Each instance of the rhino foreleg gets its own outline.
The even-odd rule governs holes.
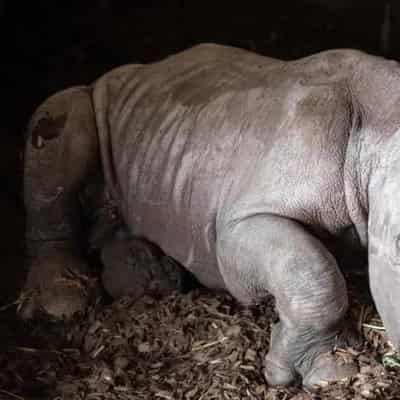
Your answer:
[[[232,224],[227,224],[220,233],[218,243],[218,258],[222,275],[228,288],[233,296],[246,303],[252,303],[260,300],[269,292],[274,296],[280,320],[272,329],[270,348],[265,361],[265,375],[268,382],[273,385],[289,385],[298,373],[303,377],[303,384],[310,387],[317,386],[327,381],[336,380],[353,374],[357,371],[353,364],[343,364],[330,353],[338,343],[339,338],[343,338],[343,323],[348,304],[346,285],[333,257],[320,241],[307,232],[301,225],[292,220],[272,215],[259,214]]]

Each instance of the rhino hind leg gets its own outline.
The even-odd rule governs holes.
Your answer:
[[[289,385],[300,375],[303,379],[303,385],[309,388],[313,388],[354,375],[357,371],[356,365],[350,360],[343,360],[333,350],[338,347],[354,344],[352,329],[345,323],[345,316],[348,305],[347,292],[345,282],[333,257],[323,245],[295,221],[277,216],[259,214],[223,228],[218,241],[218,257],[220,268],[226,284],[233,296],[245,303],[260,302],[267,292],[274,295],[280,322],[272,327],[270,348],[265,360],[265,377],[270,385]]]
[[[170,294],[174,291],[186,291],[197,285],[194,276],[174,260],[170,257],[164,254],[161,249],[144,239],[140,238],[119,237],[117,236],[105,244],[101,251],[101,259],[103,266],[102,280],[105,290],[112,298],[117,299],[129,295],[131,298],[138,299],[146,294],[157,296],[164,296]]]
[[[21,294],[20,314],[23,318],[28,319],[41,315],[58,318],[69,318],[74,314],[85,309],[94,285],[84,258],[85,239],[82,235],[81,216],[78,196],[87,178],[100,168],[96,127],[90,92],[87,87],[75,87],[58,93],[46,100],[33,115],[27,131],[24,160],[24,195],[26,215],[26,242],[30,265],[24,288]]]

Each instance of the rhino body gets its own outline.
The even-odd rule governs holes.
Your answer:
[[[260,301],[270,292],[274,296],[281,321],[273,327],[265,374],[270,384],[290,384],[298,373],[308,387],[355,373],[352,365],[341,365],[329,351],[350,339],[343,319],[348,305],[345,281],[337,265],[338,254],[329,244],[336,240],[354,251],[365,249],[369,252],[371,288],[379,310],[393,342],[397,345],[400,335],[400,306],[386,291],[394,285],[400,273],[392,266],[400,215],[395,206],[400,201],[398,152],[400,145],[400,70],[397,63],[351,50],[332,50],[290,62],[268,58],[244,50],[214,45],[200,45],[154,64],[125,66],[109,72],[89,87],[76,87],[52,96],[35,113],[30,124],[26,152],[25,194],[28,220],[27,241],[34,255],[27,287],[43,287],[43,282],[55,282],[65,260],[82,272],[82,256],[78,249],[79,213],[76,199],[96,172],[102,171],[103,187],[90,206],[95,210],[105,197],[112,200],[121,216],[126,234],[114,237],[106,244],[104,285],[113,291],[112,279],[129,285],[133,269],[113,266],[114,253],[153,256],[145,243],[142,250],[126,251],[127,238],[142,238],[158,246],[208,287],[227,290],[241,302],[248,304]],[[39,303],[54,315],[65,309],[65,298],[71,299],[68,310],[84,304],[77,294],[79,288],[55,288],[50,294],[37,296],[29,308],[29,315]]]
[[[204,45],[150,66],[128,66],[112,71],[94,84],[93,96],[103,164],[106,170],[107,184],[118,203],[131,234],[145,237],[156,244],[196,275],[208,287],[225,288],[224,281],[217,260],[216,242],[218,233],[234,222],[262,213],[280,215],[300,222],[315,230],[339,235],[354,226],[351,212],[361,213],[351,205],[350,212],[346,202],[346,190],[351,198],[355,197],[351,165],[345,166],[347,146],[352,125],[357,117],[350,105],[351,96],[339,64],[333,75],[331,65],[320,65],[318,56],[291,65],[236,49]],[[336,53],[324,56],[335,58]]]

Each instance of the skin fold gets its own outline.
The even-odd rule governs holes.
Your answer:
[[[25,156],[25,200],[27,215],[27,244],[32,261],[24,292],[31,293],[22,311],[22,317],[33,318],[39,308],[54,317],[68,317],[85,308],[93,293],[91,273],[85,260],[85,247],[93,241],[102,251],[104,287],[115,297],[156,287],[163,293],[182,282],[173,277],[189,270],[206,287],[226,290],[245,305],[260,302],[268,293],[274,295],[280,320],[272,328],[271,345],[265,361],[265,376],[270,384],[291,384],[298,374],[309,388],[355,374],[355,365],[341,363],[332,352],[333,347],[349,344],[351,336],[344,320],[348,305],[346,284],[338,265],[339,253],[329,244],[335,241],[354,251],[368,251],[371,290],[392,342],[398,346],[400,337],[400,303],[397,298],[400,276],[399,156],[400,152],[400,69],[395,62],[350,50],[332,50],[287,63],[235,48],[209,44],[200,45],[156,63],[145,65],[128,65],[109,72],[89,87],[76,87],[53,95],[36,110],[28,128]],[[89,215],[93,226],[89,241],[82,231],[82,215]]]

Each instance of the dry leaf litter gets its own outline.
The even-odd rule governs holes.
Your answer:
[[[31,336],[38,338],[35,346],[15,344],[0,355],[0,398],[10,399],[97,400],[126,400],[163,399],[167,400],[258,399],[278,400],[339,399],[400,399],[400,380],[396,371],[396,357],[388,355],[388,348],[380,323],[371,305],[353,304],[351,311],[366,339],[362,351],[336,349],[357,360],[361,372],[350,380],[330,385],[318,393],[308,393],[299,384],[291,388],[269,388],[262,377],[262,361],[268,349],[270,325],[276,318],[272,299],[267,299],[264,304],[250,308],[242,307],[228,295],[197,289],[187,294],[176,293],[161,299],[146,297],[138,302],[125,298],[105,307],[93,307],[85,318],[56,333],[39,326],[32,329]]]

